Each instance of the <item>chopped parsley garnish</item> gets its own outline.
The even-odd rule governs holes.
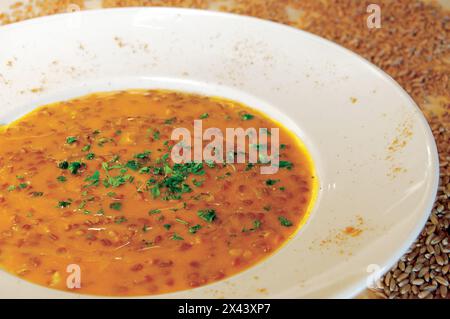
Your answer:
[[[144,151],[143,153],[139,153],[134,156],[135,158],[140,159],[148,159],[151,153],[150,151]]]
[[[125,166],[126,167],[134,171],[138,171],[140,168],[140,164],[135,160],[131,160],[127,162]]]
[[[214,168],[216,165],[216,163],[215,162],[211,160],[206,160],[208,161],[205,161],[208,167],[210,168]]]
[[[164,124],[173,124],[175,122],[176,118],[174,116],[173,118],[167,119],[164,121]]]
[[[66,182],[67,180],[68,179],[64,176],[58,176],[56,179],[60,182]]]
[[[7,190],[11,192],[12,191],[16,189],[16,186],[15,185],[12,185],[8,186]]]
[[[67,169],[74,175],[76,175],[81,168],[85,167],[85,164],[81,162],[71,162],[70,164],[69,162]]]
[[[198,224],[190,227],[189,228],[189,233],[194,234],[202,228],[201,225]]]
[[[77,140],[77,138],[73,136],[70,136],[66,138],[66,143],[70,145],[71,144],[75,143]]]
[[[159,140],[160,138],[160,132],[158,131],[154,131],[153,134],[153,139],[155,140]]]
[[[278,219],[281,225],[285,227],[289,227],[293,225],[291,221],[290,221],[286,218],[282,216],[279,216]]]
[[[99,139],[97,143],[98,146],[103,147],[103,145],[107,143],[112,141],[112,139],[103,137]]]
[[[86,187],[93,186],[98,186],[100,181],[100,173],[99,171],[95,171],[93,175],[86,178],[85,181],[88,182],[92,182],[88,185],[86,185]]]
[[[182,224],[185,225],[189,225],[189,223],[181,219],[177,218],[174,220],[177,221],[177,222]]]
[[[199,118],[201,119],[205,119],[209,117],[209,114],[208,113],[205,113],[201,114]]]
[[[279,179],[275,180],[271,179],[269,179],[265,181],[265,184],[268,186],[272,186],[276,184],[276,183],[280,181]]]
[[[28,184],[26,183],[20,183],[18,186],[19,189],[24,189],[28,187]]]
[[[214,209],[208,209],[204,210],[199,210],[197,214],[198,214],[199,217],[209,223],[212,223],[216,218],[216,213]]]
[[[58,166],[60,169],[68,169],[69,163],[67,161],[63,161],[59,163]]]
[[[249,229],[245,228],[242,229],[242,232],[250,232],[248,231],[252,232],[255,231],[260,228],[261,224],[261,221],[259,220],[255,220],[253,223],[253,227]]]
[[[170,224],[164,224],[163,226],[166,230],[170,230],[171,226]]]
[[[192,183],[197,187],[201,187],[203,184],[205,180],[204,179],[200,180],[196,180],[195,177],[193,180],[192,178]]]
[[[174,233],[171,238],[172,240],[176,240],[181,241],[179,240],[184,240],[183,237],[180,236],[176,233]]]
[[[119,211],[122,209],[122,203],[118,202],[113,202],[115,203],[111,203],[109,206],[110,208],[114,210]]]
[[[87,144],[89,145],[85,145],[82,149],[82,151],[86,152],[90,150],[91,146],[92,145]]]
[[[252,163],[248,163],[246,166],[245,171],[248,171],[252,169],[255,165]]]
[[[159,185],[156,185],[151,188],[151,193],[154,199],[155,198],[156,198],[160,196],[160,189]]]
[[[61,208],[65,208],[70,206],[72,202],[70,201],[59,201],[58,203],[58,207]]]
[[[149,215],[152,215],[160,213],[162,211],[159,209],[154,209],[149,211]]]
[[[244,114],[242,114],[241,117],[242,120],[250,120],[254,118],[254,115],[246,113]]]
[[[95,154],[91,152],[92,153],[88,153],[86,156],[86,159],[89,160],[93,160],[95,158]]]
[[[139,173],[144,174],[144,173],[148,173],[150,172],[150,168],[148,167],[142,167],[139,171]]]
[[[149,231],[147,230],[151,229],[146,225],[144,225],[142,229],[142,231],[145,233]]]
[[[133,177],[130,175],[121,175],[117,176],[107,176],[109,177],[103,180],[103,185],[108,188],[109,187],[117,188],[118,187],[124,184],[128,181],[132,181]]]
[[[279,164],[279,168],[285,168],[289,170],[291,170],[293,166],[293,164],[291,162],[287,161],[280,161]]]

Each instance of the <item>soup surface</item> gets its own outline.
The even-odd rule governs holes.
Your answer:
[[[26,280],[52,288],[80,293],[119,296],[160,294],[198,287],[226,278],[250,267],[271,254],[286,242],[304,222],[311,207],[317,185],[310,157],[295,136],[260,112],[233,101],[171,91],[135,91],[101,93],[41,107],[0,130],[0,264],[2,268]],[[193,121],[202,119],[203,129],[214,127],[224,131],[228,127],[280,128],[279,172],[271,175],[260,174],[260,163],[223,164],[207,162],[173,164],[170,154],[175,142],[170,139],[174,128],[183,127],[193,130]],[[256,148],[269,147],[270,141],[265,145],[249,145]]]

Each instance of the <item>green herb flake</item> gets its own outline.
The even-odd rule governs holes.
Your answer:
[[[173,118],[167,119],[164,121],[164,124],[173,124],[175,122],[176,118],[174,116]]]
[[[248,171],[252,169],[255,165],[252,163],[247,163],[245,170],[246,171]]]
[[[58,203],[58,207],[61,208],[65,208],[70,206],[72,202],[70,201],[59,201]]]
[[[148,214],[151,215],[153,215],[161,213],[161,210],[159,209],[152,209],[154,210],[150,210]]]
[[[205,119],[209,117],[209,114],[208,113],[205,113],[201,114],[199,118],[201,119]]]
[[[189,233],[194,234],[196,233],[202,228],[201,225],[198,224],[190,227],[189,228]]]
[[[179,241],[184,240],[183,237],[180,236],[176,233],[174,233],[171,237],[172,240],[175,240]]]
[[[71,162],[68,166],[67,170],[68,169],[71,173],[71,174],[76,175],[79,171],[79,170],[85,166],[85,164],[81,162]]]
[[[170,230],[171,226],[170,224],[164,224],[163,226],[166,230]]]
[[[197,187],[201,187],[203,184],[205,180],[205,179],[200,180],[196,180],[195,177],[193,180],[192,178],[192,183]]]
[[[159,185],[155,185],[155,186],[151,188],[151,193],[154,199],[155,198],[156,198],[160,196],[160,189]]]
[[[185,225],[189,225],[189,223],[181,219],[177,218],[174,220],[181,224]]]
[[[98,146],[103,147],[104,145],[105,144],[112,141],[112,139],[103,137],[99,139],[97,143]]]
[[[199,217],[209,223],[212,223],[216,218],[216,213],[214,209],[208,209],[204,210],[199,210],[197,214],[198,214]]]
[[[67,181],[67,178],[64,176],[59,176],[56,178],[59,182],[63,183]]]
[[[265,184],[268,186],[272,186],[276,184],[276,183],[280,181],[279,179],[275,180],[271,179],[269,179],[265,181]]]
[[[77,138],[73,136],[70,136],[66,138],[66,143],[69,144],[69,145],[74,143],[77,142]]]
[[[148,167],[142,167],[139,171],[139,173],[144,174],[148,173],[150,172],[150,168]]]
[[[140,168],[140,164],[135,160],[131,160],[126,163],[125,167],[130,169],[134,171],[138,171]]]
[[[70,164],[66,161],[61,161],[63,162],[58,163],[58,167],[61,169],[68,169],[69,165]]]
[[[241,119],[246,121],[249,120],[253,119],[254,117],[254,115],[246,113],[241,115]]]
[[[111,203],[109,206],[110,208],[114,210],[119,211],[122,209],[122,203],[118,202],[113,202],[115,203]]]
[[[89,160],[93,160],[95,158],[95,154],[91,152],[92,153],[88,153],[86,156],[86,159]]]
[[[100,181],[100,173],[99,171],[95,171],[93,175],[86,178],[85,181],[91,183],[88,185],[85,186],[87,187],[94,186],[98,186]]]
[[[291,221],[290,221],[286,218],[282,216],[279,216],[278,219],[281,225],[285,227],[289,227],[293,225]]]
[[[115,177],[109,176],[107,179],[103,180],[103,183],[105,187],[111,187],[115,188],[119,187],[127,182],[127,177],[128,179],[129,175],[124,176],[120,175],[118,176],[113,176]]]
[[[151,151],[144,151],[144,152],[136,154],[134,157],[138,159],[148,159],[151,153]]]
[[[291,162],[287,161],[280,161],[279,164],[279,168],[285,168],[289,170],[291,170],[293,166],[293,164]]]

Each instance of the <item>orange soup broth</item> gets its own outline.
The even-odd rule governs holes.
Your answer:
[[[79,293],[112,296],[127,296],[161,294],[199,287],[231,276],[251,267],[270,255],[284,244],[306,220],[315,197],[317,183],[311,158],[299,140],[289,131],[260,112],[233,101],[171,91],[144,91],[137,90],[97,94],[41,107],[0,130],[0,264],[3,269],[31,282],[52,288]],[[173,129],[179,127],[192,129],[194,119],[203,120],[203,128],[216,127],[224,132],[227,127],[280,128],[280,159],[285,163],[275,175],[261,175],[259,164],[223,164],[175,167],[168,154],[176,142],[170,140]],[[67,265],[79,265],[81,272],[81,289],[67,288]],[[175,178],[179,170],[182,177],[182,183]]]

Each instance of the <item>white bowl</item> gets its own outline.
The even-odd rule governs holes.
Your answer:
[[[0,28],[0,122],[6,123],[42,104],[83,95],[90,92],[132,88],[169,88],[231,98],[264,111],[290,128],[304,141],[313,155],[321,187],[309,222],[286,245],[265,261],[242,273],[220,282],[191,290],[157,296],[167,298],[245,298],[352,297],[366,287],[369,278],[388,270],[403,254],[418,235],[430,212],[438,184],[438,157],[432,134],[422,114],[409,96],[387,75],[355,54],[316,36],[281,25],[252,18],[195,10],[156,8],[136,8],[92,11],[36,19]],[[37,286],[3,272],[0,276],[0,297],[86,297]],[[343,231],[348,226],[363,231],[357,236],[352,236]]]

